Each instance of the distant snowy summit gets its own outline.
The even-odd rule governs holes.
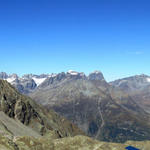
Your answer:
[[[68,69],[67,73],[73,75],[78,75],[79,73],[77,71],[69,70]]]
[[[17,74],[13,74],[9,75],[8,74],[4,72],[0,72],[0,79],[6,80],[14,86],[22,93],[27,94],[32,92],[37,88],[41,86],[41,87],[47,85],[51,82],[58,82],[63,79],[71,79],[75,80],[75,79],[92,80],[104,80],[103,74],[99,71],[95,71],[91,73],[87,76],[82,72],[78,72],[73,70],[69,70],[65,73],[66,72],[48,74],[34,75],[36,74],[26,74],[21,77],[20,78]]]
[[[99,71],[95,71],[91,73],[90,73],[88,77],[90,80],[104,80],[104,78],[103,74]]]

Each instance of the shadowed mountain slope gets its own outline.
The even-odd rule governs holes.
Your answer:
[[[45,136],[49,135],[53,135],[57,137],[61,137],[72,136],[83,133],[75,126],[64,118],[59,115],[52,110],[47,111],[41,106],[37,104],[32,100],[29,97],[22,95],[15,90],[7,81],[0,80],[0,114],[1,120],[0,118],[1,125],[2,125],[8,129],[6,130],[14,136],[19,135],[30,135],[30,133],[34,133],[31,135],[35,136],[34,135],[38,137],[41,135],[45,135]],[[7,118],[8,115],[11,118]],[[32,128],[32,132],[28,133],[30,132]],[[27,132],[27,134],[24,133]]]

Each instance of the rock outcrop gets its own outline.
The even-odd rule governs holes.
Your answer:
[[[37,104],[30,98],[26,96],[22,95],[13,87],[6,81],[2,80],[0,80],[0,111],[4,112],[6,115],[15,120],[18,121],[24,125],[29,127],[40,135],[42,136],[47,135],[52,133],[56,133],[54,134],[59,137],[73,136],[77,134],[82,134],[82,132],[75,126],[64,118],[59,115],[52,110],[48,111],[41,106]],[[4,124],[4,121],[3,123],[6,127],[7,125]],[[8,121],[10,122],[14,123],[12,121]],[[6,119],[2,120],[5,121]],[[19,123],[18,126],[20,127]]]

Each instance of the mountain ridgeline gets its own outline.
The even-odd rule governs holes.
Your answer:
[[[58,74],[44,75],[25,75],[21,78],[14,74],[12,75],[8,75],[5,73],[0,73],[0,78],[9,82],[19,91],[24,94],[26,94],[36,101],[38,103],[43,105],[48,110],[54,109],[55,111],[69,120],[74,124],[75,124],[83,131],[88,135],[96,139],[105,141],[120,142],[124,142],[128,140],[150,140],[150,125],[148,107],[148,105],[146,110],[143,104],[137,101],[137,92],[133,92],[136,94],[132,94],[128,90],[124,90],[118,86],[119,83],[116,81],[109,83],[105,80],[102,73],[98,71],[91,73],[87,77],[84,73],[80,73],[75,71],[69,71],[66,73],[63,72]],[[150,84],[147,78],[147,85]]]
[[[146,111],[149,113],[150,113],[150,76],[149,76],[142,74],[143,75],[138,75],[126,78],[120,79],[109,83],[113,86],[113,88],[117,90],[118,89],[122,90],[124,93],[128,93],[136,102],[137,103]]]
[[[104,79],[102,73],[98,71],[97,71],[93,74],[94,73],[90,74],[87,78],[86,76],[84,73],[80,73],[71,70],[66,73],[63,72],[58,74],[43,74],[39,75],[31,74],[26,74],[21,77],[20,77],[16,74],[9,75],[4,72],[1,72],[0,75],[0,79],[6,80],[10,83],[20,92],[24,94],[29,94],[33,92],[40,87],[46,86],[54,81],[54,82],[58,82],[65,78],[80,79],[90,79],[92,80],[96,78],[100,80],[103,79]],[[95,74],[96,72],[96,76]]]

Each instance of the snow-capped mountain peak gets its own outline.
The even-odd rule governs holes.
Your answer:
[[[95,71],[91,73],[90,73],[88,77],[89,80],[104,80],[103,74],[99,71]]]
[[[66,73],[73,75],[78,75],[79,73],[75,71],[71,70],[67,70],[69,71]]]
[[[98,71],[97,71],[93,74],[89,75],[91,76],[86,76],[83,72],[79,72],[72,70],[70,70],[65,73],[66,72],[48,74],[43,74],[39,75],[33,74],[26,74],[21,77],[20,77],[16,74],[8,75],[4,72],[1,72],[0,75],[0,79],[6,80],[14,86],[20,92],[24,94],[28,94],[33,92],[36,89],[43,88],[43,86],[48,86],[50,84],[56,84],[63,80],[79,80],[77,79],[84,80],[102,80],[103,78],[103,74]]]
[[[92,73],[98,74],[101,74],[101,72],[97,70]]]

